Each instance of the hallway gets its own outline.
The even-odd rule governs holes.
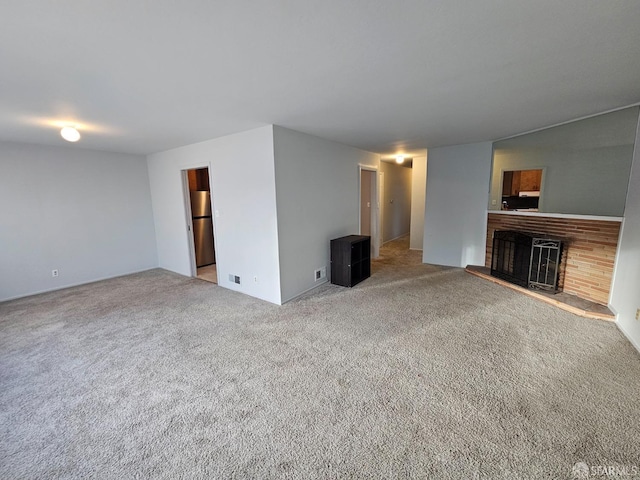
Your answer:
[[[409,234],[388,242],[380,246],[380,256],[376,259],[372,259],[372,272],[382,270],[386,267],[413,266],[422,265],[422,250],[409,250],[410,240]]]

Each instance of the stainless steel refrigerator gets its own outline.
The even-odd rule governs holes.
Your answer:
[[[210,193],[207,191],[190,191],[191,201],[192,219],[196,261],[196,266],[200,267],[213,264],[215,263],[215,258],[211,209]]]

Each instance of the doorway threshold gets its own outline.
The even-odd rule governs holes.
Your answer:
[[[216,284],[218,283],[217,276],[217,268],[216,264],[213,264],[202,267],[197,268],[197,278],[208,282]]]
[[[608,321],[615,321],[615,316],[611,310],[605,306],[578,297],[567,293],[561,292],[555,294],[547,292],[532,290],[519,286],[490,275],[490,268],[483,266],[468,265],[465,269],[468,273],[527,295],[564,310],[586,318],[589,318]]]

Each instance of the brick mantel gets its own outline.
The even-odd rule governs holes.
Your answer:
[[[550,237],[563,239],[565,242],[563,254],[563,267],[560,272],[559,286],[563,291],[604,305],[608,303],[613,271],[621,223],[619,218],[574,216],[535,214],[519,215],[510,211],[508,215],[491,211],[488,215],[487,244],[485,265],[490,268],[491,260],[493,231],[498,230],[514,230],[529,233],[540,233]]]

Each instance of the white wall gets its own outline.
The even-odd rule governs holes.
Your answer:
[[[146,162],[144,157],[87,150],[78,147],[49,147],[0,141],[0,301],[157,267],[156,247]],[[59,277],[52,279],[52,269],[59,269]]]
[[[424,223],[425,205],[426,185],[427,157],[413,157],[412,174],[411,200],[410,239],[410,249],[419,250],[423,250],[424,232]]]
[[[277,304],[281,303],[273,144],[273,128],[269,126],[162,152],[148,156],[148,165],[160,267],[185,275],[191,275],[190,246],[181,170],[202,166],[209,166],[213,208],[220,215],[214,217],[217,268],[219,285]],[[229,282],[229,274],[241,276],[241,285]]]
[[[484,265],[487,215],[486,209],[491,169],[492,144],[488,142],[430,149],[427,170],[427,183],[425,207],[423,261],[425,263],[463,267],[469,264]]]
[[[411,213],[411,201],[412,169],[408,167],[388,162],[380,162],[380,172],[384,174],[384,183],[382,201],[382,242],[387,242],[410,233]]]
[[[622,216],[624,209],[627,183],[629,176],[633,145],[626,145],[589,150],[521,149],[514,151],[495,151],[491,190],[491,209],[499,210],[502,200],[501,194],[502,170],[524,170],[546,168],[543,180],[539,211],[549,213],[567,213],[591,215]]]
[[[279,249],[280,255],[281,292],[283,303],[322,283],[314,280],[314,271],[325,265],[330,279],[329,258],[331,239],[359,232],[359,164],[378,167],[380,156],[316,137],[275,126],[274,131],[274,140]]]
[[[640,321],[635,319],[636,309],[640,308],[640,124],[637,130],[633,162],[626,201],[623,225],[619,243],[610,301],[611,306],[617,314],[617,324],[640,352]]]

